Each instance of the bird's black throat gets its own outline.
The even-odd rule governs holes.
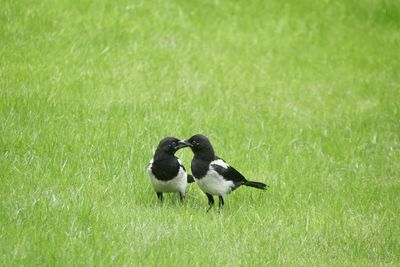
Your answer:
[[[201,147],[200,149],[192,148],[192,150],[194,154],[194,156],[191,163],[191,168],[193,176],[197,179],[200,179],[204,177],[207,173],[209,168],[209,164],[214,160],[216,159],[215,153],[213,148],[209,142],[205,143],[205,147]]]
[[[207,173],[208,172],[210,163],[214,160],[215,160],[215,156],[212,150],[212,153],[205,153],[199,152],[201,153],[195,153],[195,154],[191,162],[191,167],[192,173],[195,178],[200,179],[204,177]]]
[[[179,162],[178,161],[174,156],[170,156],[170,157],[165,158],[160,158],[158,159],[154,158],[151,169],[153,173],[158,180],[166,181],[171,180],[177,176],[179,172],[180,166]]]

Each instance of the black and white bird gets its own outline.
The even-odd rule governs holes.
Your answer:
[[[150,162],[147,168],[147,173],[152,183],[157,196],[162,203],[163,201],[163,193],[172,192],[178,192],[182,203],[184,201],[187,183],[194,182],[192,175],[188,174],[185,169],[180,160],[175,156],[175,152],[181,148],[187,146],[178,139],[174,137],[167,137],[161,140],[154,154],[153,158]]]
[[[211,209],[214,204],[213,194],[214,195],[219,197],[219,209],[221,209],[224,204],[224,200],[225,196],[234,190],[243,185],[261,189],[266,189],[267,185],[260,182],[248,181],[244,176],[222,159],[216,156],[213,148],[209,140],[205,135],[197,134],[187,140],[179,141],[184,145],[189,146],[193,152],[194,156],[191,162],[191,168],[194,179],[202,191],[207,195],[209,207],[208,207],[207,212]]]

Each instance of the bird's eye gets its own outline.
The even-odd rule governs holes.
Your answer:
[[[172,142],[171,146],[174,147],[176,146],[176,142]]]

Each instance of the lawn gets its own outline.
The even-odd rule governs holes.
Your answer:
[[[372,266],[398,266],[400,257],[400,2],[395,0],[285,1],[47,1],[20,1],[2,0],[0,10],[0,266]],[[196,184],[189,184],[185,206],[180,206],[178,194],[165,195],[165,204],[160,206],[145,170],[159,141],[166,136],[186,138],[201,132],[210,138],[218,155],[227,160],[249,179],[266,183],[271,187],[266,191],[243,187],[230,194],[220,215],[215,209],[206,215],[207,199]],[[177,153],[189,170],[192,152],[187,148]]]

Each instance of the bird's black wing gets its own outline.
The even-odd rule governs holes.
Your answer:
[[[223,159],[216,157],[217,160],[221,160],[226,164],[211,163],[211,167],[219,174],[224,177],[224,179],[232,181],[236,184],[242,184],[242,183],[247,181],[245,177],[238,171],[234,168],[228,165]]]

